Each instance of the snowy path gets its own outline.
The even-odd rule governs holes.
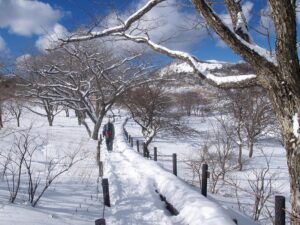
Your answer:
[[[110,166],[110,172],[109,181],[113,184],[110,188],[111,202],[112,206],[108,221],[108,224],[150,224],[154,225],[157,224],[164,225],[175,224],[172,220],[169,212],[165,209],[164,202],[160,201],[158,195],[155,191],[155,187],[147,182],[147,179],[143,179],[142,175],[135,166],[128,162],[128,159],[116,145],[114,152],[110,153],[108,163]]]
[[[116,123],[116,137],[114,143],[114,151],[110,153],[105,152],[104,157],[106,160],[104,167],[104,175],[109,179],[110,189],[111,207],[105,209],[105,216],[107,224],[122,225],[126,224],[139,225],[167,225],[171,224],[180,225],[233,225],[234,223],[230,217],[217,205],[201,195],[199,192],[195,191],[188,185],[172,174],[164,170],[153,161],[143,158],[138,154],[125,142],[120,123]],[[165,208],[165,203],[160,200],[159,196],[155,191],[157,190],[168,199],[166,200],[173,205],[179,212],[179,215],[173,217]]]

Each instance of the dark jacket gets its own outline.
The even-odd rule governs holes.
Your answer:
[[[115,135],[115,132],[113,123],[109,122],[108,123],[104,125],[102,135],[103,133],[103,136],[107,139],[113,139]]]

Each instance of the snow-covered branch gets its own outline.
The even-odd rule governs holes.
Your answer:
[[[134,23],[140,19],[148,12],[154,7],[160,3],[165,1],[167,0],[150,0],[140,9],[127,18],[124,22],[120,25],[105,29],[105,30],[98,32],[90,32],[86,35],[75,35],[72,37],[66,40],[60,40],[64,43],[76,42],[81,41],[91,40],[97,38],[108,36],[115,33],[122,32],[123,32],[129,29],[133,23]]]
[[[197,59],[193,56],[185,52],[172,50],[168,48],[161,45],[157,44],[152,41],[147,37],[130,35],[125,33],[115,34],[116,35],[123,36],[133,41],[138,43],[142,43],[146,44],[156,51],[167,55],[171,57],[180,59],[186,62],[193,68],[193,72],[199,75],[203,79],[204,79],[209,83],[215,86],[228,88],[233,87],[250,86],[255,84],[256,80],[256,74],[251,74],[235,76],[229,76],[223,77],[217,76],[207,71],[206,67],[203,67],[201,61]]]

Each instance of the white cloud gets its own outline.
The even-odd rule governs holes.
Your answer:
[[[34,34],[40,35],[44,33],[49,29],[53,27],[61,17],[62,13],[58,10],[53,9],[50,5],[42,2],[37,1],[21,0],[0,0],[0,28],[8,28],[10,32],[20,35],[27,36]]]
[[[146,29],[150,27],[149,35],[154,41],[159,42],[169,38],[174,35],[174,38],[166,41],[166,46],[174,48],[177,50],[186,50],[190,48],[199,41],[206,36],[206,30],[196,30],[194,29],[187,31],[188,28],[191,27],[191,23],[190,19],[195,17],[195,15],[182,10],[180,6],[181,1],[175,0],[171,0],[162,4],[155,8],[145,15],[144,20],[140,26]]]
[[[54,27],[45,34],[40,36],[36,42],[36,44],[35,44],[38,49],[43,52],[44,51],[47,49],[55,47],[56,41],[58,41],[59,38],[63,38],[67,36],[69,34],[66,28],[63,26],[59,24],[55,24]]]
[[[22,55],[16,58],[15,63],[17,67],[17,68],[21,68],[23,66],[27,59],[28,59],[32,56],[29,54],[26,54]]]
[[[177,50],[190,50],[193,45],[197,43],[206,36],[206,30],[187,29],[192,26],[190,18],[195,18],[195,14],[191,13],[186,10],[182,10],[181,5],[182,5],[180,0],[170,0],[161,4],[156,7],[143,16],[143,18],[132,26],[134,28],[139,27],[132,34],[139,34],[147,32],[147,35],[154,41],[158,43],[164,41],[162,44],[170,48]],[[133,10],[128,10],[122,14],[117,16],[123,20],[124,20],[130,16],[132,12],[142,7],[147,1],[143,0],[137,4],[130,8]],[[119,19],[118,21],[115,15],[110,15],[107,19],[106,23],[108,27],[119,24]],[[132,44],[126,43],[127,47],[130,46],[136,46],[135,44],[131,43]],[[124,42],[119,42],[122,44],[116,44],[119,45],[124,46]]]
[[[6,44],[3,38],[0,36],[0,52],[2,52],[6,51]]]

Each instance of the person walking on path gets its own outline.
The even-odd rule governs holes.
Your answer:
[[[108,151],[112,151],[113,149],[113,141],[115,133],[114,127],[113,123],[109,119],[108,123],[104,125],[103,130],[103,135],[105,138],[107,149]]]

